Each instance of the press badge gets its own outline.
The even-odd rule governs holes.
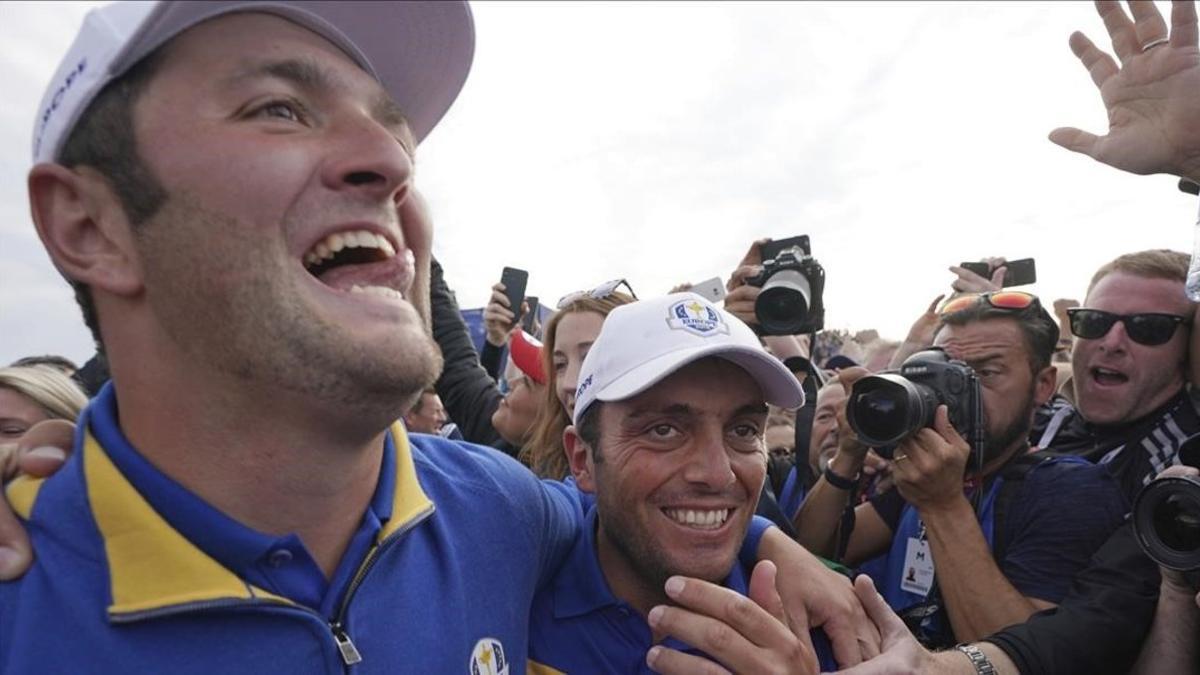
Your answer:
[[[901,585],[901,590],[923,596],[928,595],[933,586],[934,574],[934,565],[928,542],[923,539],[909,537],[908,539]]]

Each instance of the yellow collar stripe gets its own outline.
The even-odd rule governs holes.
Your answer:
[[[391,518],[385,524],[377,536],[377,542],[381,542],[413,519],[433,508],[433,504],[422,489],[418,479],[406,430],[398,421],[392,427],[391,432],[395,449],[396,477]]]
[[[220,599],[246,599],[264,598],[292,604],[285,599],[252,587],[191,543],[171,527],[127,481],[89,433],[85,439],[83,457],[89,503],[104,542],[110,576],[112,604],[107,608],[110,615],[138,612],[173,605]]]
[[[40,478],[33,478],[22,475],[11,481],[5,489],[7,500],[15,512],[21,517],[27,520],[30,518],[36,497],[45,479]]]

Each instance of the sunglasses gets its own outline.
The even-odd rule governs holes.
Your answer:
[[[1163,313],[1142,313],[1122,315],[1095,309],[1073,308],[1067,310],[1072,334],[1083,339],[1098,339],[1104,337],[1118,320],[1122,323],[1128,337],[1136,343],[1148,346],[1156,346],[1164,344],[1172,338],[1179,325],[1189,323],[1184,317]]]
[[[634,300],[638,299],[630,285],[625,279],[621,278],[608,281],[590,290],[573,292],[562,297],[558,302],[556,308],[560,310],[583,298],[602,299],[606,298],[610,296],[623,286]]]
[[[939,311],[939,315],[943,317],[955,314],[979,305],[984,304],[997,309],[1019,312],[1039,304],[1039,299],[1034,294],[1018,291],[996,291],[984,293],[973,293],[960,296],[947,301]]]

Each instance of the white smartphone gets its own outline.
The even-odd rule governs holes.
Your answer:
[[[719,277],[714,277],[694,284],[690,290],[714,303],[722,301],[726,295],[726,290],[724,281]]]

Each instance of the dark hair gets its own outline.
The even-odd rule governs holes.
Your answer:
[[[1008,319],[1016,322],[1025,338],[1029,363],[1034,376],[1050,365],[1060,334],[1058,325],[1038,301],[1019,311],[994,307],[984,302],[977,302],[963,310],[941,317],[938,332],[946,325],[962,326],[973,322],[992,319]]]
[[[576,428],[579,438],[591,448],[593,455],[593,464],[599,464],[603,462],[600,450],[601,435],[600,428],[600,411],[604,404],[600,401],[595,401],[585,409]]]
[[[163,52],[161,48],[137,63],[119,77],[108,83],[82,113],[58,154],[57,162],[67,167],[86,166],[92,167],[107,179],[132,225],[139,225],[155,214],[166,200],[167,192],[138,155],[134,128],[133,109],[136,101],[146,88],[161,62]],[[94,303],[90,289],[86,284],[69,279],[84,319],[100,352],[103,348]]]

